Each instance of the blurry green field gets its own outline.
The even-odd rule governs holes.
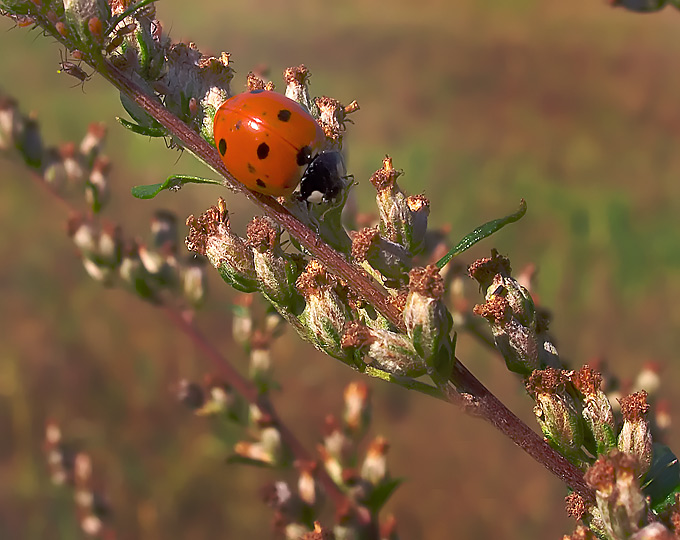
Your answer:
[[[577,367],[595,356],[605,356],[624,379],[633,377],[641,364],[651,359],[664,365],[664,396],[674,399],[672,414],[680,413],[674,385],[680,374],[680,181],[680,13],[670,10],[645,17],[609,8],[605,2],[577,3],[532,0],[383,2],[351,0],[339,3],[259,0],[241,3],[184,3],[168,0],[158,3],[159,17],[174,40],[194,40],[203,52],[230,51],[238,73],[233,88],[244,88],[246,73],[257,64],[268,64],[277,83],[284,67],[304,63],[312,70],[312,92],[361,103],[347,137],[350,171],[358,181],[357,204],[366,212],[375,208],[368,178],[388,152],[405,174],[401,187],[412,193],[425,193],[432,201],[432,226],[451,225],[453,241],[483,222],[512,212],[523,196],[530,207],[525,218],[474,249],[466,260],[487,254],[492,246],[510,257],[516,270],[532,262],[540,268],[537,296],[554,311],[553,329],[562,356]],[[154,310],[115,290],[104,290],[87,280],[64,230],[65,213],[17,167],[1,162],[0,179],[0,395],[0,539],[78,538],[69,496],[50,485],[40,448],[44,419],[54,418],[93,455],[96,473],[109,491],[120,539],[266,538],[269,513],[256,494],[270,473],[224,465],[228,448],[210,434],[207,424],[184,413],[172,401],[168,387],[179,377],[202,378],[205,363],[187,340],[166,328]],[[572,527],[562,509],[563,486],[492,429],[442,405],[375,383],[375,431],[388,437],[393,475],[407,478],[388,508],[398,516],[403,538],[558,538]],[[0,23],[0,86],[38,116],[49,141],[80,138],[91,121],[109,124],[109,154],[115,166],[115,200],[106,215],[139,236],[156,207],[170,207],[182,218],[200,212],[222,195],[219,189],[191,187],[149,203],[131,199],[130,185],[156,182],[173,172],[202,173],[189,155],[170,153],[161,142],[126,134],[113,118],[123,112],[112,89],[95,77],[82,91],[67,77],[57,75],[58,46],[3,19]],[[275,347],[283,393],[275,397],[282,414],[311,449],[325,413],[338,411],[343,382],[353,379],[350,370],[324,357],[289,333]],[[458,357],[524,419],[531,421],[531,408],[520,387],[493,356],[462,335]],[[230,339],[229,291],[213,278],[213,298],[197,320],[223,351],[237,351]],[[227,196],[237,230],[249,220],[253,210],[237,197]],[[680,435],[676,432],[670,442],[679,451]]]

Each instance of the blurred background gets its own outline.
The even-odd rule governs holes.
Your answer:
[[[356,202],[362,211],[374,211],[374,196],[368,178],[388,152],[403,171],[402,188],[431,198],[431,227],[449,226],[452,242],[485,221],[513,212],[523,196],[529,207],[526,217],[465,254],[465,263],[486,255],[493,246],[509,257],[516,271],[533,262],[539,271],[535,294],[554,314],[552,330],[562,357],[576,367],[603,356],[622,379],[631,380],[646,361],[661,364],[663,396],[671,398],[671,414],[678,417],[680,401],[673,392],[679,373],[680,307],[680,103],[680,13],[671,9],[647,16],[610,8],[604,1],[586,3],[527,0],[457,0],[312,2],[308,1],[187,2],[159,1],[157,15],[174,40],[193,40],[204,53],[231,52],[235,68],[234,91],[244,90],[247,71],[264,63],[280,90],[282,69],[304,62],[312,73],[312,93],[361,103],[346,137],[350,171],[358,182]],[[156,311],[120,290],[106,290],[87,278],[65,230],[65,213],[21,168],[3,161],[0,170],[0,493],[0,537],[12,539],[79,538],[70,492],[51,486],[42,451],[44,421],[52,417],[90,456],[114,508],[114,523],[121,539],[267,538],[271,513],[257,497],[262,483],[279,477],[268,471],[224,464],[230,449],[213,435],[206,421],[193,417],[174,402],[170,388],[179,377],[201,380],[207,365],[199,352]],[[391,473],[405,479],[386,509],[396,515],[402,538],[558,538],[574,529],[563,509],[564,485],[489,426],[424,397],[369,380],[374,396],[374,432],[389,439]],[[59,46],[0,18],[0,85],[40,119],[46,142],[79,141],[91,121],[109,125],[108,153],[114,165],[114,198],[105,216],[123,225],[127,235],[143,236],[154,210],[167,207],[184,217],[201,212],[225,192],[214,187],[194,186],[144,202],[130,197],[131,185],[157,182],[172,173],[206,174],[190,155],[167,151],[162,141],[130,135],[113,120],[123,112],[114,89],[96,76],[81,90],[71,78],[58,74]],[[274,345],[275,370],[284,390],[273,397],[283,417],[311,450],[325,414],[340,411],[343,384],[356,378],[351,370],[314,350],[289,332]],[[530,400],[499,358],[463,334],[458,349],[460,359],[518,415],[533,426]],[[245,367],[246,357],[231,341],[231,292],[211,273],[211,297],[196,322],[237,366]],[[241,231],[254,212],[242,198],[226,194],[236,231]],[[674,432],[668,443],[678,452],[680,432]]]

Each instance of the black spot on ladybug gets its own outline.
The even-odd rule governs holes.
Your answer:
[[[258,159],[262,160],[266,158],[269,154],[270,149],[269,145],[265,143],[261,143],[258,147],[257,149],[257,153]]]
[[[249,172],[251,173],[255,173],[256,171],[255,167],[250,163],[247,163],[247,167]]]
[[[224,156],[226,152],[227,148],[227,144],[225,139],[220,139],[218,143],[218,149],[221,155]]]
[[[264,91],[264,89],[256,89],[249,92],[252,94],[258,94]]]
[[[280,121],[284,122],[288,122],[290,119],[292,114],[290,110],[286,109],[283,109],[278,112],[277,117]]]
[[[265,188],[267,187],[265,183],[265,182],[258,178],[257,180],[256,178],[256,184],[261,188]]]
[[[296,157],[296,161],[299,167],[308,164],[312,161],[312,154],[311,150],[309,146],[303,146],[299,151]]]
[[[242,120],[238,120],[234,127],[234,130],[238,130],[241,129],[242,125]]]

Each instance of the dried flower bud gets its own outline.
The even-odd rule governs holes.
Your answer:
[[[346,361],[351,359],[352,355],[341,347],[341,337],[349,316],[349,310],[335,290],[337,283],[336,278],[327,272],[318,260],[312,259],[297,280],[296,287],[306,300],[306,305],[304,311],[299,318],[308,331],[309,339],[317,348],[336,358]]]
[[[596,490],[596,499],[603,523],[610,538],[619,539],[629,538],[644,525],[646,514],[646,503],[640,488],[637,476],[638,464],[636,458],[628,454],[613,450],[609,455],[600,457],[586,472],[584,478],[589,485]]]
[[[452,328],[452,320],[442,301],[442,297],[444,293],[444,284],[438,269],[434,264],[423,268],[416,268],[409,273],[409,291],[403,311],[403,316],[408,335],[411,340],[416,351],[429,367],[435,369],[439,374],[448,379],[452,367],[453,355],[450,333]]]
[[[309,93],[308,82],[310,74],[305,65],[287,68],[284,72],[284,78],[286,85],[285,96],[303,106],[314,116],[318,116],[318,110],[315,103],[311,98]]]
[[[280,245],[281,230],[272,219],[264,217],[254,217],[247,227],[247,245],[252,247],[254,267],[261,285],[261,290],[263,294],[280,312],[298,314],[303,310],[303,300],[295,288],[295,284],[300,274],[300,270],[296,261],[289,256],[284,254]]]
[[[314,102],[319,112],[319,122],[327,138],[335,142],[337,147],[340,147],[342,142],[342,135],[345,129],[346,115],[346,109],[338,100],[324,96],[316,98]]]
[[[548,368],[544,370],[535,370],[526,382],[527,391],[536,401],[534,411],[545,438],[555,448],[566,457],[572,461],[577,463],[585,460],[582,447],[584,441],[583,422],[573,399],[565,387],[569,382],[566,372],[552,368]]]
[[[427,366],[415,349],[412,340],[408,336],[387,330],[371,328],[357,322],[351,322],[345,329],[341,343],[344,348],[353,348],[366,357],[365,361],[384,371],[397,375],[416,377],[423,375],[427,370]]]
[[[652,460],[652,436],[647,416],[650,407],[647,402],[647,392],[641,391],[620,399],[621,410],[623,417],[623,425],[619,434],[618,443],[618,449],[623,452],[629,453],[637,458],[639,466],[638,474],[643,475],[648,471]]]
[[[252,252],[239,236],[235,234],[230,230],[227,210],[225,201],[219,197],[217,206],[213,206],[196,219],[193,215],[186,220],[189,227],[189,235],[185,241],[188,249],[206,256],[220,274],[225,281],[241,292],[255,292],[259,286],[254,265]]]
[[[396,288],[407,281],[407,274],[413,267],[411,255],[404,247],[399,244],[385,240],[380,236],[378,227],[367,227],[355,233],[352,238],[351,256],[358,262],[368,261],[372,268],[380,272],[388,284]]]
[[[483,284],[487,284],[484,304],[475,306],[472,312],[485,318],[490,323],[496,346],[503,356],[509,370],[527,376],[531,371],[557,363],[557,352],[545,333],[538,335],[536,311],[531,295],[513,278],[506,274],[510,269],[506,259],[502,258],[494,251],[491,259],[481,259],[469,266],[469,274]],[[490,272],[497,269],[502,270],[490,278]]]
[[[616,447],[616,429],[612,407],[607,397],[600,388],[602,379],[601,375],[586,365],[573,375],[571,379],[575,387],[583,396],[583,407],[582,414],[586,424],[589,428],[595,441],[597,454],[605,454]]]
[[[401,245],[411,254],[417,253],[423,240],[423,200],[409,198],[403,193],[397,183],[397,179],[403,172],[394,168],[391,157],[387,156],[383,161],[383,167],[375,172],[370,179],[377,191],[376,197],[380,219],[380,232],[382,237],[387,240]]]

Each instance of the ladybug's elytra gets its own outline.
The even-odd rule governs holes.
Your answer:
[[[301,193],[305,200],[313,194],[325,201],[332,200],[339,192],[345,170],[341,155],[336,152],[323,152],[326,140],[323,130],[311,115],[298,103],[276,92],[260,90],[235,95],[223,103],[214,117],[214,140],[225,166],[235,178],[251,190],[274,196],[289,196],[302,180]]]

